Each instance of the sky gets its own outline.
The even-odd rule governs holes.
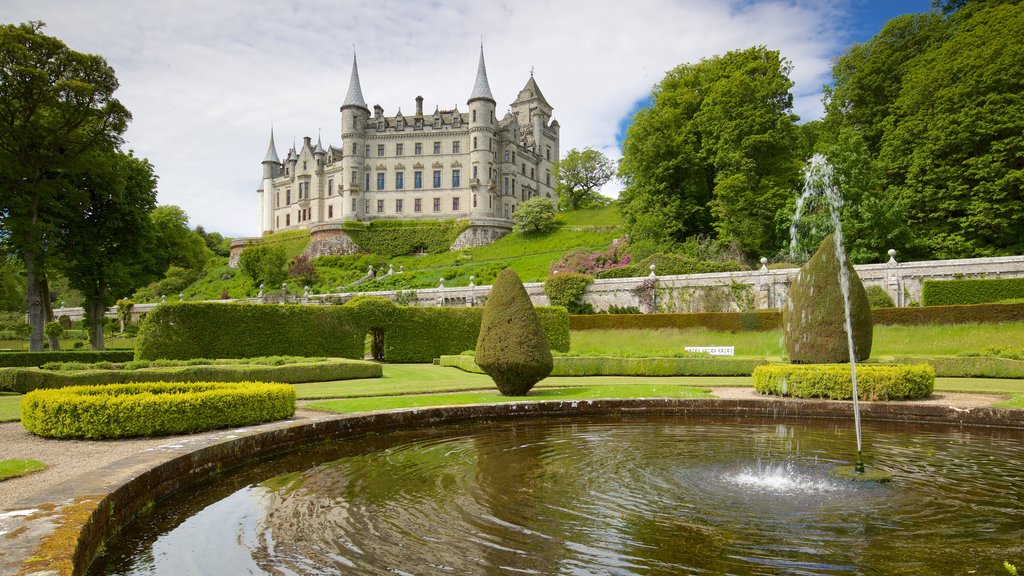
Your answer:
[[[666,72],[677,65],[760,44],[779,52],[793,64],[794,112],[804,121],[822,117],[821,87],[830,81],[830,61],[853,43],[868,41],[895,14],[929,11],[931,0],[532,0],[482,2],[473,0],[379,0],[375,2],[344,0],[146,0],[1,0],[0,23],[44,20],[47,34],[60,38],[74,50],[102,55],[115,70],[121,85],[116,96],[134,115],[126,135],[126,148],[151,161],[158,176],[158,203],[182,206],[193,225],[234,237],[257,235],[257,192],[272,125],[281,158],[306,135],[340,147],[340,106],[348,87],[353,51],[357,52],[362,90],[368,105],[380,104],[388,115],[414,112],[416,95],[424,96],[424,112],[457,106],[463,112],[475,79],[480,46],[483,42],[489,81],[501,115],[529,79],[531,69],[561,126],[561,151],[591,146],[617,161],[625,126]],[[612,181],[602,192],[614,197],[621,185]]]

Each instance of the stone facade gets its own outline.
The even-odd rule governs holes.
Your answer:
[[[555,199],[552,167],[559,157],[559,125],[532,75],[502,118],[495,117],[496,102],[490,92],[482,47],[476,79],[465,110],[435,108],[434,113],[423,114],[423,97],[416,97],[414,114],[386,116],[381,106],[374,106],[372,115],[364,100],[354,58],[349,88],[341,107],[341,147],[323,147],[320,138],[314,145],[308,136],[297,150],[294,145],[282,162],[277,155],[273,134],[263,165],[263,179],[259,191],[259,229],[262,234],[297,228],[311,228],[350,220],[365,221],[383,218],[414,219],[469,219],[474,222],[500,219],[508,228],[518,203],[536,195]],[[495,237],[490,226],[468,242]]]

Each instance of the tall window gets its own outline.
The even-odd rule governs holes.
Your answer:
[[[505,176],[504,181],[504,192],[505,194],[509,194],[509,178]]]
[[[472,149],[474,150],[478,149],[478,141],[477,137],[473,137],[472,142]]]
[[[385,174],[382,172],[377,172],[377,190],[383,190],[385,186]]]
[[[329,205],[328,208],[328,218],[333,218],[333,205]]]
[[[549,186],[551,185],[551,176],[550,171],[546,171],[546,185]]]
[[[290,214],[286,214],[286,227],[289,226],[290,226]]]
[[[357,211],[357,199],[352,197],[351,202],[351,210],[354,215]]]
[[[414,154],[417,155],[421,155],[422,153],[422,143],[418,142],[414,144]]]
[[[383,213],[384,211],[385,202],[383,199],[379,199],[378,201],[377,199],[377,212],[379,213]]]
[[[452,153],[457,155],[460,151],[460,142],[455,140],[452,144]]]
[[[441,199],[439,198],[433,198],[433,211],[436,212],[440,212],[441,206]]]
[[[414,171],[414,189],[422,189],[422,171],[416,170],[418,171]]]
[[[352,149],[352,153],[353,155],[357,155],[358,153],[358,143],[353,142]]]
[[[382,158],[385,154],[385,147],[383,144],[379,144],[377,148],[377,156]]]
[[[404,172],[396,172],[395,179],[396,189],[404,189]]]
[[[286,205],[290,205],[291,203],[291,193],[290,189],[286,189]]]
[[[415,198],[414,201],[414,212],[418,213],[422,211],[422,202],[420,198]]]
[[[404,151],[404,145],[400,143],[396,145],[396,156],[402,156]]]
[[[535,169],[536,168],[532,167],[530,169],[530,177],[531,179],[535,179]]]
[[[365,176],[365,185],[364,190],[369,190],[370,188],[370,174],[368,171]]]
[[[474,164],[472,173],[473,175],[473,179],[477,179],[478,177],[478,166],[475,166]]]
[[[457,212],[460,208],[460,198],[458,197],[453,197],[452,200],[452,210]]]
[[[452,188],[456,188],[460,187],[460,175],[461,171],[458,169],[452,170]]]
[[[472,121],[475,122],[477,121],[477,112],[474,108],[474,110],[472,110]]]
[[[436,169],[433,173],[433,188],[441,188],[441,171]]]
[[[327,188],[328,192],[328,196],[334,195],[333,194],[333,188],[334,186],[333,179],[329,179]]]
[[[546,148],[546,158],[549,162],[551,158],[551,148],[552,147],[548,146]]]
[[[395,202],[395,212],[399,214],[403,212],[403,199],[396,199]]]
[[[509,162],[510,158],[510,152],[507,150],[505,150],[504,153],[504,160],[505,162]]]
[[[441,142],[434,142],[433,145],[433,153],[436,154],[440,154],[441,152]]]

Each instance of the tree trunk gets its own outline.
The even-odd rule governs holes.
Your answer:
[[[374,360],[381,362],[384,362],[384,331],[380,329],[374,329],[370,331],[372,336],[371,350],[371,354]]]
[[[103,350],[105,346],[103,327],[105,318],[106,307],[103,297],[96,299],[88,299],[86,303],[86,307],[89,324],[89,336],[92,349],[97,350]]]
[[[44,327],[46,323],[52,322],[56,320],[53,313],[51,298],[47,280],[44,276],[41,280],[42,290],[41,289],[42,298],[41,298],[43,307]],[[50,350],[61,350],[60,337],[56,337],[46,336]]]
[[[43,347],[45,316],[45,309],[43,302],[49,298],[48,288],[43,271],[38,269],[36,254],[26,253],[24,259],[27,281],[26,309],[31,330],[29,340],[29,351],[42,351]]]

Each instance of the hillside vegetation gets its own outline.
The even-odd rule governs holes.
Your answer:
[[[607,248],[615,238],[622,237],[621,220],[615,206],[605,206],[560,213],[557,218],[558,226],[550,232],[536,233],[513,232],[490,245],[456,251],[387,257],[376,254],[322,257],[313,260],[312,283],[308,271],[304,275],[295,266],[286,282],[290,293],[299,295],[307,283],[313,293],[328,293],[353,291],[398,290],[437,287],[443,276],[445,287],[468,286],[472,275],[475,285],[489,285],[504,268],[513,268],[525,283],[544,281],[552,264],[568,252],[581,248],[600,250]],[[210,259],[202,276],[181,292],[186,300],[254,297],[260,288],[236,268],[229,268],[227,258]],[[303,229],[275,233],[261,241],[283,248],[290,263],[308,247],[309,233]],[[363,278],[371,264],[376,269],[378,278],[356,285],[352,284]],[[405,268],[403,273],[382,278],[391,265],[396,272]],[[266,288],[280,291],[280,285]]]

